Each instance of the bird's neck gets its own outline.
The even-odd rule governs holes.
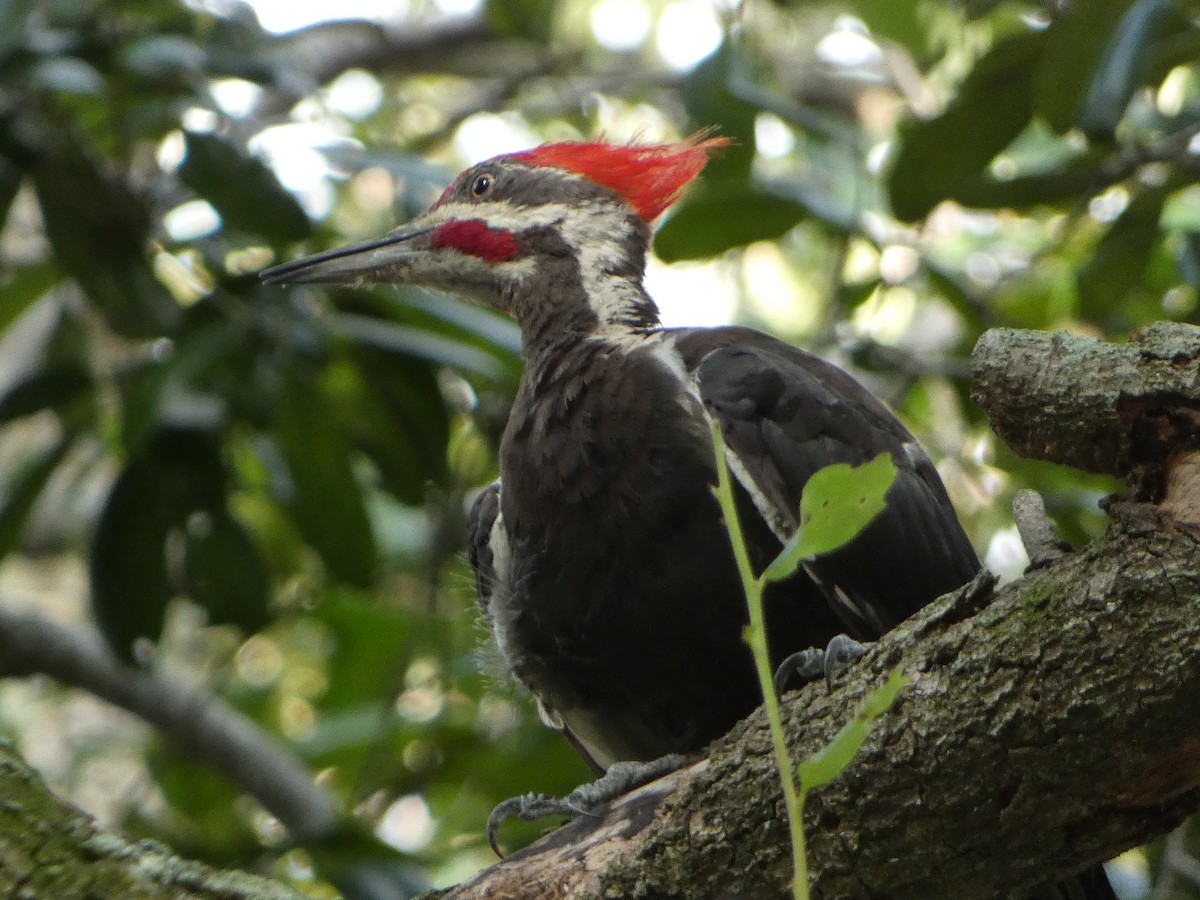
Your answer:
[[[548,354],[562,353],[567,345],[590,339],[605,339],[623,344],[636,341],[660,327],[658,309],[642,284],[639,271],[630,275],[617,272],[584,272],[576,265],[560,267],[566,271],[545,273],[543,277],[534,280],[522,294],[513,298],[511,308],[521,331],[524,358],[528,364]]]

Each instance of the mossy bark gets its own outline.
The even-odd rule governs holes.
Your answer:
[[[1091,472],[1138,478],[1144,469],[1164,463],[1174,452],[1195,450],[1200,439],[1200,328],[1179,323],[1156,323],[1134,334],[1129,344],[1112,344],[1076,335],[997,328],[982,335],[973,355],[973,397],[987,412],[993,429],[1020,455],[1059,462]]]
[[[275,882],[244,873],[219,871],[173,856],[165,847],[148,841],[132,843],[98,831],[86,815],[54,797],[33,770],[22,761],[8,742],[0,742],[0,837],[0,898],[7,900],[44,900],[48,898],[100,900],[281,900],[300,900],[300,895]]]

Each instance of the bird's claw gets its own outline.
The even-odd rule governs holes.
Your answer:
[[[509,819],[514,818],[530,821],[553,815],[561,815],[573,818],[583,815],[596,815],[595,812],[582,808],[573,798],[574,792],[564,798],[541,793],[530,793],[507,799],[496,806],[489,815],[487,823],[487,837],[489,845],[499,858],[503,856],[498,840],[498,831],[501,825]]]
[[[825,664],[824,673],[827,685],[831,690],[833,678],[860,658],[869,650],[871,643],[861,643],[843,634],[833,636],[825,651]]]
[[[774,675],[774,688],[777,695],[782,695],[788,682],[794,677],[801,679],[804,683],[814,680],[824,674],[825,660],[825,651],[814,647],[793,653],[784,659],[777,668]]]
[[[844,634],[834,635],[825,648],[809,648],[790,655],[777,668],[774,677],[774,684],[777,694],[782,694],[785,686],[792,677],[798,677],[805,682],[811,681],[823,676],[827,687],[831,691],[834,677],[866,653],[870,646],[856,641]]]
[[[529,793],[503,801],[492,810],[487,823],[487,837],[490,846],[498,856],[503,856],[498,840],[498,830],[503,823],[511,818],[533,821],[540,818],[557,815],[574,819],[583,816],[599,819],[613,800],[678,768],[686,761],[682,754],[668,754],[657,759],[645,762],[617,762],[610,766],[603,776],[576,788],[563,798],[541,793]]]

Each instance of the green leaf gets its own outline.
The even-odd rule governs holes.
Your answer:
[[[85,292],[115,331],[127,336],[146,337],[157,335],[168,329],[179,317],[179,308],[155,278],[147,260],[146,249],[149,227],[146,209],[128,184],[106,173],[77,135],[62,135],[48,123],[30,123],[45,133],[56,135],[57,143],[41,149],[30,169],[43,218],[46,235],[52,245],[57,263]]]
[[[808,215],[806,208],[796,201],[738,182],[725,181],[714,184],[705,183],[691,193],[675,210],[655,235],[654,248],[657,255],[666,262],[708,258],[730,249],[757,241],[779,238]]]
[[[1200,58],[1200,29],[1196,28],[1181,2],[1161,27],[1161,33],[1145,51],[1142,55],[1141,63],[1142,67],[1141,78],[1143,84],[1158,85],[1175,68],[1181,65],[1188,66]]]
[[[1055,131],[1062,133],[1076,127],[1084,96],[1096,77],[1105,48],[1122,18],[1132,4],[1132,0],[1088,0],[1088,2],[1066,4],[1056,16],[1047,30],[1046,50],[1037,67],[1033,82],[1033,95],[1035,110]]]
[[[177,173],[182,181],[211,203],[228,227],[248,232],[282,244],[302,240],[311,234],[311,224],[304,210],[264,163],[227,139],[214,134],[187,132],[186,137],[187,156]]]
[[[70,57],[55,57],[40,61],[31,68],[28,76],[37,86],[48,93],[99,98],[103,94],[105,87],[105,79],[95,67],[81,59]]]
[[[1111,139],[1134,91],[1139,86],[1150,45],[1175,7],[1172,0],[1138,0],[1116,26],[1084,99],[1079,114],[1079,125],[1090,137]]]
[[[269,576],[254,544],[242,526],[227,514],[193,516],[186,525],[184,553],[184,587],[193,601],[207,610],[211,622],[215,624],[233,624],[250,633],[261,629],[269,620],[268,612],[271,589]]]
[[[147,757],[148,768],[170,812],[165,818],[173,824],[179,836],[175,839],[186,841],[205,848],[205,858],[219,864],[234,866],[255,852],[258,842],[252,826],[246,817],[237,813],[240,790],[230,780],[211,765],[189,757],[164,742],[156,741],[151,743]]]
[[[903,130],[900,149],[888,179],[893,210],[899,218],[911,221],[924,217],[941,201],[954,198],[961,183],[984,172],[995,157],[1025,128],[1032,114],[1032,77],[1046,46],[1045,32],[1026,32],[1000,41],[976,65],[947,109],[934,119],[912,122]]]
[[[1137,194],[1099,242],[1086,264],[1080,269],[1077,278],[1081,310],[1090,321],[1101,321],[1116,310],[1121,300],[1137,284],[1145,270],[1153,249],[1160,236],[1159,221],[1167,195],[1166,189],[1149,189]]]
[[[506,362],[511,361],[515,371],[519,371],[521,342],[519,329],[513,319],[495,310],[462,300],[449,294],[436,295],[422,290],[411,289],[404,292],[402,309],[406,312],[418,312],[428,317],[432,323],[459,331],[476,339],[481,347]],[[394,299],[389,298],[389,302],[394,306]]]
[[[712,54],[696,66],[684,79],[682,96],[691,120],[715,129],[717,134],[731,139],[731,145],[714,154],[705,168],[705,180],[710,182],[731,181],[745,181],[749,176],[756,153],[755,120],[760,108],[738,96],[732,88],[738,82],[755,83],[749,64],[736,42],[726,41]]]
[[[148,34],[129,42],[123,49],[122,62],[127,69],[146,78],[168,78],[174,76],[202,75],[207,56],[203,49],[192,40],[176,34]]]
[[[13,202],[21,185],[23,174],[20,168],[4,156],[0,156],[0,229],[3,229]],[[1,4],[5,0],[0,0]],[[7,286],[5,292],[7,296]]]
[[[191,516],[198,512],[218,514],[224,511],[225,475],[213,435],[189,429],[164,429],[153,437],[145,451],[129,460],[114,483],[98,521],[90,549],[89,565],[92,609],[103,636],[118,657],[132,662],[132,645],[139,638],[157,639],[162,629],[167,603],[174,593],[167,562],[167,541],[173,532],[184,527]]]
[[[41,371],[15,385],[0,397],[0,424],[49,408],[62,408],[89,394],[92,387],[91,373],[82,365],[67,365]]]
[[[350,421],[355,443],[374,461],[387,488],[402,502],[413,505],[424,502],[429,484],[442,481],[446,472],[449,419],[433,370],[427,363],[366,346],[360,346],[355,349],[356,372],[349,374],[345,402],[353,411]]]
[[[410,654],[414,638],[414,618],[409,611],[404,611],[360,597],[346,588],[331,588],[313,614],[329,632],[340,652],[330,660],[329,689],[322,697],[322,708],[326,711],[353,709],[360,705],[388,694],[395,679],[397,662]],[[380,726],[376,715],[375,729]]]
[[[143,366],[127,370],[119,380],[122,404],[121,438],[128,452],[137,452],[163,423],[188,424],[198,428],[215,426],[224,416],[226,403],[234,403],[251,391],[261,397],[261,388],[253,385],[254,374],[246,347],[255,338],[242,324],[223,316],[205,315],[210,308],[202,301],[187,310],[184,323],[178,330],[169,353]]]
[[[984,326],[980,320],[980,310],[987,307],[975,294],[963,275],[944,266],[936,259],[928,257],[923,260],[923,271],[931,289],[948,302],[959,313],[972,329],[982,331]]]
[[[372,317],[346,313],[332,313],[323,320],[333,333],[381,350],[410,356],[463,371],[475,373],[489,379],[503,381],[506,376],[506,365],[494,355],[478,347],[427,329],[411,327]]]
[[[555,17],[555,5],[552,0],[490,0],[486,5],[486,17],[492,33],[496,35],[544,44],[549,42]]]
[[[789,577],[803,561],[840,548],[857,536],[886,506],[885,497],[896,475],[895,466],[888,454],[882,453],[869,462],[858,467],[843,463],[827,466],[815,473],[805,485],[801,500],[801,519],[799,528],[780,553],[762,574],[765,581],[777,581]]]
[[[17,267],[4,274],[2,286],[3,302],[0,306],[0,328],[7,328],[24,312],[36,302],[44,298],[51,288],[63,279],[62,272],[52,263],[46,263]]]
[[[1181,234],[1176,256],[1179,272],[1185,282],[1194,288],[1200,288],[1200,231],[1190,231]]]
[[[67,308],[58,298],[46,297],[21,313],[5,330],[3,355],[7,370],[0,380],[0,424],[47,409],[53,409],[69,425],[87,419],[92,407],[92,376],[87,360],[86,337],[78,315]]]
[[[1102,149],[1094,149],[1045,171],[1020,175],[1007,179],[997,179],[988,174],[982,174],[966,179],[955,192],[955,199],[964,205],[975,208],[1005,208],[1020,209],[1040,205],[1071,205],[1077,202],[1081,194],[1090,194],[1096,186],[1105,183],[1106,177],[1102,168],[1107,155]]]
[[[1200,185],[1174,192],[1166,199],[1159,225],[1165,230],[1176,232],[1200,232]]]
[[[27,29],[29,16],[38,4],[38,0],[0,0],[0,57],[7,55],[19,46],[26,38]]]
[[[318,552],[332,574],[351,585],[366,587],[373,585],[378,554],[362,491],[353,471],[350,445],[338,410],[331,405],[323,392],[302,373],[291,371],[288,376],[278,403],[274,432],[277,444],[287,464],[290,487],[284,502],[306,542]]]
[[[47,482],[56,470],[73,443],[73,435],[64,434],[49,446],[35,451],[23,463],[8,483],[6,492],[0,505],[0,560],[15,549],[26,521]]]
[[[874,721],[893,705],[903,687],[908,683],[908,679],[900,669],[893,669],[884,684],[874,689],[867,697],[853,719],[843,727],[827,745],[812,756],[798,763],[797,770],[802,790],[807,792],[829,783],[844,771],[868,737]]]
[[[116,481],[97,524],[90,555],[91,606],[99,628],[112,650],[122,659],[132,662],[134,641],[141,637],[157,638],[163,627],[166,606],[171,594],[165,551],[170,521],[153,467],[142,461],[126,466]]]
[[[930,10],[919,3],[896,2],[892,0],[852,0],[849,7],[866,25],[873,36],[896,42],[909,50],[914,57],[919,59],[925,56],[934,31],[930,26]]]

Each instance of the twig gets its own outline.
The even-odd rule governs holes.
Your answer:
[[[1050,564],[1071,552],[1071,545],[1059,538],[1054,524],[1047,516],[1044,501],[1040,494],[1030,489],[1022,489],[1015,494],[1012,503],[1015,524],[1029,559],[1029,568],[1034,569]]]

